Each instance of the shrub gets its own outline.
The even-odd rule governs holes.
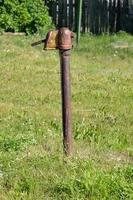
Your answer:
[[[44,1],[42,0],[0,0],[0,29],[7,32],[9,31],[14,32],[24,32],[28,34],[39,33],[45,32],[50,28],[51,24],[51,19],[48,15],[48,12],[46,6],[44,6]]]

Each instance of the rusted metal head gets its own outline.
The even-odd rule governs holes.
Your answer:
[[[40,45],[38,44],[44,43],[44,50],[53,50],[57,49],[62,50],[68,50],[72,49],[72,42],[74,37],[74,33],[67,28],[60,28],[59,30],[49,31],[47,34],[46,39],[30,44],[33,46]]]
[[[73,47],[72,42],[72,41],[74,37],[74,33],[67,28],[60,28],[59,31],[58,35],[59,41],[59,42],[58,46],[59,44],[58,48],[62,50],[67,50],[72,49],[72,45]]]

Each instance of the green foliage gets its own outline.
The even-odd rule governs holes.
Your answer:
[[[44,5],[44,1],[42,0],[34,0],[36,1],[28,0],[5,0],[0,3],[0,29],[4,31],[19,32],[26,32],[27,34],[40,33],[44,33],[48,30],[51,25],[51,20],[49,16],[48,15],[47,9]]]
[[[0,150],[8,152],[11,151],[19,151],[24,149],[31,144],[32,145],[36,143],[35,139],[34,138],[26,137],[28,138],[24,137],[20,137],[22,138],[16,138],[18,139],[14,138],[12,139],[8,138],[4,139],[0,139]]]
[[[71,199],[72,196],[73,198],[72,199],[78,199],[103,200],[125,200],[132,199],[133,197],[132,190],[133,192],[133,182],[130,182],[130,180],[129,176],[133,175],[133,170],[132,166],[121,167],[121,168],[117,167],[117,168],[112,170],[112,169],[107,172],[103,171],[100,169],[94,169],[91,163],[89,162],[84,161],[84,165],[80,163],[80,166],[75,166],[74,173],[75,171],[74,176],[69,176],[69,178],[67,173],[67,178],[64,178],[55,186],[54,191],[54,195],[57,194],[62,198],[60,199]],[[69,170],[68,169],[68,173],[71,173]],[[128,174],[128,176],[125,175]]]
[[[46,199],[57,200],[55,199],[64,200],[70,199],[73,200],[112,200],[133,200],[133,183],[132,179],[133,175],[133,166],[130,164],[120,167],[115,165],[115,168],[108,169],[101,169],[91,161],[76,159],[69,160],[69,162],[63,163],[58,157],[52,156],[41,156],[43,157],[26,158],[15,160],[12,156],[12,161],[8,160],[2,160],[2,163],[0,167],[1,176],[0,183],[1,186],[0,191],[8,191],[11,196],[7,197],[8,192],[5,196],[5,199],[10,199],[10,197],[13,199],[29,199],[34,200],[38,199],[37,196],[41,200]]]

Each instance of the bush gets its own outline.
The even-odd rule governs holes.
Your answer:
[[[2,31],[11,32],[24,32],[28,34],[40,33],[44,33],[45,32],[50,28],[51,24],[51,19],[48,15],[48,12],[46,6],[44,6],[44,1],[42,0],[0,0],[0,28]]]

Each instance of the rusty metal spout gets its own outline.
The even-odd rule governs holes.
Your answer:
[[[38,41],[31,44],[32,48],[33,47],[46,42],[46,39],[44,39],[39,41]]]

